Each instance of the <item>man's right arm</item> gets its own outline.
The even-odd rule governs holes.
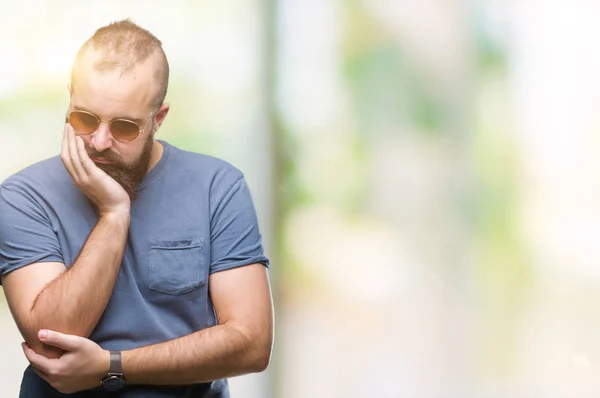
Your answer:
[[[2,282],[10,309],[20,331],[29,346],[42,355],[55,358],[61,354],[57,349],[42,344],[37,337],[38,330],[45,328],[88,338],[104,311],[112,293],[122,259],[129,226],[129,212],[102,214],[88,238],[74,264],[67,270],[63,263],[38,263],[20,268],[2,277]]]
[[[82,138],[77,136],[70,125],[66,123],[61,156],[61,160],[77,188],[94,203],[99,215],[98,221],[72,266],[67,271],[64,264],[59,262],[39,262],[24,266],[7,273],[1,278],[9,306],[17,325],[28,345],[38,353],[47,357],[57,357],[61,353],[55,349],[42,344],[37,337],[38,330],[45,328],[88,338],[103,313],[112,293],[119,270],[128,234],[130,218],[130,198],[122,186],[96,166],[88,156]],[[15,235],[15,223],[33,223],[29,218],[13,220],[7,217],[2,231],[6,238],[19,239],[29,245],[39,240],[39,234]],[[7,244],[7,257],[23,257],[22,253],[16,255],[12,253],[16,244]],[[27,225],[34,231],[40,225]],[[18,203],[13,203],[9,208],[19,208]],[[32,216],[36,224],[41,216]],[[17,202],[29,199],[13,199]],[[50,235],[46,225],[46,235]],[[22,215],[22,210],[17,213]]]

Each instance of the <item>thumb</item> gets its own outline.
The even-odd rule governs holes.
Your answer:
[[[38,332],[38,337],[40,341],[46,344],[54,346],[62,349],[66,351],[72,351],[79,347],[79,341],[80,337],[71,335],[64,334],[54,331],[43,329]]]

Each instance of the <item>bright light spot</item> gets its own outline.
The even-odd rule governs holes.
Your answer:
[[[16,90],[20,85],[24,79],[25,65],[23,53],[16,48],[10,41],[0,41],[0,54],[2,54],[2,61],[0,64],[0,75],[4,76],[5,78],[0,79],[0,98],[7,96]]]
[[[38,71],[39,74],[50,79],[63,79],[68,78],[70,72],[71,66],[76,54],[70,51],[62,45],[56,44],[50,44],[44,48],[42,55],[42,62]]]
[[[298,132],[308,134],[325,129],[338,124],[341,117],[340,110],[343,100],[338,74],[341,67],[339,63],[339,42],[340,24],[336,2],[289,0],[281,4],[278,39],[280,46],[278,65],[281,75],[278,103],[290,125]],[[311,22],[307,30],[307,21]]]
[[[592,365],[590,365],[590,361],[588,359],[584,354],[580,353],[574,353],[572,357],[572,363],[575,367],[583,369],[588,368]]]

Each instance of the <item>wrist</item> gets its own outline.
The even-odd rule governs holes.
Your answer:
[[[124,209],[122,210],[117,210],[102,212],[100,212],[99,217],[104,220],[110,222],[120,223],[124,223],[129,224],[130,218],[130,209]]]
[[[121,351],[107,351],[109,360],[108,361],[108,368],[104,368],[106,369],[104,376],[101,380],[101,385],[105,391],[114,392],[122,390],[125,386],[125,380],[122,369],[121,356]]]
[[[103,349],[100,356],[99,364],[98,369],[99,369],[98,374],[99,380],[103,380],[107,375],[109,373],[110,367],[111,358],[110,357],[110,351],[106,350]]]

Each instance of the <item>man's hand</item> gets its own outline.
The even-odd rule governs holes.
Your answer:
[[[49,359],[33,351],[26,343],[22,343],[22,347],[27,358],[35,372],[59,392],[69,394],[80,391],[99,387],[102,379],[107,375],[110,363],[110,353],[88,339],[79,336],[69,335],[47,330],[40,330],[37,337],[45,344],[57,347],[65,351],[58,359]]]
[[[130,207],[130,197],[122,186],[98,167],[90,158],[85,148],[82,138],[76,135],[74,130],[70,124],[66,122],[65,126],[63,142],[61,155],[61,159],[65,167],[75,184],[98,208],[100,215],[111,213],[125,212],[129,213]]]

